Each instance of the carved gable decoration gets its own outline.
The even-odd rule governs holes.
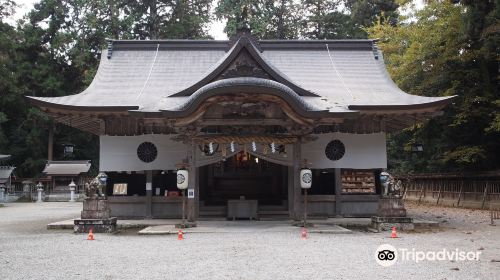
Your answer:
[[[242,49],[238,55],[222,73],[217,77],[213,80],[218,80],[231,78],[242,77],[252,77],[270,79],[274,80],[255,60],[246,49]]]

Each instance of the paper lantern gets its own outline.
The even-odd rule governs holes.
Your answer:
[[[187,189],[188,185],[188,170],[182,169],[178,170],[177,171],[177,188],[181,190]]]
[[[311,188],[312,184],[312,172],[310,169],[306,168],[300,170],[300,178],[301,188],[306,189],[307,189]]]

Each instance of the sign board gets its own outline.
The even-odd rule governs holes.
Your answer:
[[[194,198],[195,194],[194,191],[194,189],[188,189],[188,198]]]
[[[120,183],[118,184],[113,184],[113,195],[127,195],[127,183]]]

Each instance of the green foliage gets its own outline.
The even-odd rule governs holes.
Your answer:
[[[165,38],[184,39],[208,38],[206,31],[207,25],[211,19],[210,11],[212,0],[173,1],[165,0],[157,1],[153,0],[133,1],[125,1],[121,3],[123,13],[126,15],[126,21],[131,23],[133,37],[140,39],[161,39]]]
[[[493,169],[500,167],[499,125],[498,66],[496,59],[498,52],[499,34],[491,30],[499,30],[497,17],[500,7],[491,1],[475,1],[470,4],[453,4],[447,1],[433,1],[413,16],[415,21],[395,26],[385,19],[375,26],[367,29],[371,37],[380,39],[379,45],[384,52],[386,64],[392,77],[402,89],[412,94],[427,96],[445,96],[456,95],[454,103],[446,108],[443,116],[434,119],[413,130],[407,130],[391,136],[388,147],[392,159],[391,168],[401,171],[436,171]],[[399,152],[401,146],[407,146],[416,141],[424,142],[426,151],[419,158]]]
[[[300,5],[292,0],[278,0],[280,1],[264,0],[253,1],[245,0],[220,0],[215,11],[216,18],[227,20],[225,31],[230,38],[236,34],[237,29],[242,28],[244,19],[242,15],[246,7],[248,14],[248,23],[254,36],[261,39],[293,39],[298,37],[299,33],[301,14]]]
[[[254,35],[261,39],[295,39],[299,38],[320,39],[366,38],[365,26],[371,26],[379,15],[384,14],[390,15],[392,19],[396,20],[398,4],[393,0],[376,0],[364,1],[342,0],[307,0],[299,2],[291,0],[260,0],[256,1],[244,0],[220,0],[216,9],[216,17],[227,21],[225,31],[229,37],[233,36],[238,28],[242,28],[242,13],[245,7],[250,11],[248,21]]]
[[[424,9],[406,18],[398,18],[398,6],[408,4],[410,0],[308,0],[300,2],[289,0],[219,0],[213,16],[211,12],[213,0],[154,1],[150,0],[41,0],[28,15],[13,26],[5,22],[17,6],[12,0],[0,0],[0,153],[13,154],[12,163],[16,165],[18,176],[38,176],[43,167],[47,153],[48,128],[54,124],[45,114],[27,104],[23,96],[60,96],[78,93],[87,87],[95,75],[101,50],[106,47],[106,38],[121,39],[158,39],[171,38],[186,39],[209,38],[207,31],[208,25],[214,17],[227,21],[225,31],[232,36],[244,22],[243,9],[249,9],[248,22],[255,36],[264,39],[307,39],[364,38],[368,35],[379,39],[391,75],[401,88],[412,94],[427,96],[457,96],[453,104],[445,109],[444,115],[414,126],[391,136],[388,140],[389,166],[400,171],[444,171],[469,169],[492,169],[500,167],[500,101],[498,95],[499,1],[461,1],[457,5],[450,1],[428,1]],[[76,144],[74,159],[92,159],[96,169],[98,161],[98,137],[58,124],[55,131],[54,155],[56,159],[63,159],[62,143]],[[418,155],[409,152],[414,143],[424,144],[424,152]]]
[[[5,23],[4,18],[10,16],[16,4],[9,0],[0,0],[0,88],[0,152],[12,155],[11,163],[17,166],[16,172],[19,177],[39,176],[47,159],[48,129],[53,124],[47,115],[29,105],[23,96],[60,96],[79,93],[89,85],[95,74],[101,52],[106,46],[106,38],[127,39],[164,38],[207,38],[206,28],[211,16],[209,12],[212,0],[175,1],[57,0],[43,0],[36,4],[29,14],[14,26]],[[76,145],[73,159],[92,159],[94,170],[98,169],[98,137],[63,125],[57,125],[54,137],[54,159],[64,159],[62,143],[72,143]]]

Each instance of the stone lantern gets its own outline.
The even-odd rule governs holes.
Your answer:
[[[5,187],[7,187],[3,184],[0,184],[0,202],[4,202],[5,200]]]
[[[43,188],[43,184],[40,182],[36,185],[38,194],[37,200],[37,204],[38,203],[44,202],[42,200],[42,193],[44,189]]]
[[[69,157],[71,158],[73,156],[74,150],[75,145],[70,143],[64,143],[63,145],[63,149],[64,157]]]
[[[76,186],[78,186],[74,183],[73,179],[69,185],[68,185],[70,189],[70,201],[68,202],[75,202],[74,196],[75,194]]]

